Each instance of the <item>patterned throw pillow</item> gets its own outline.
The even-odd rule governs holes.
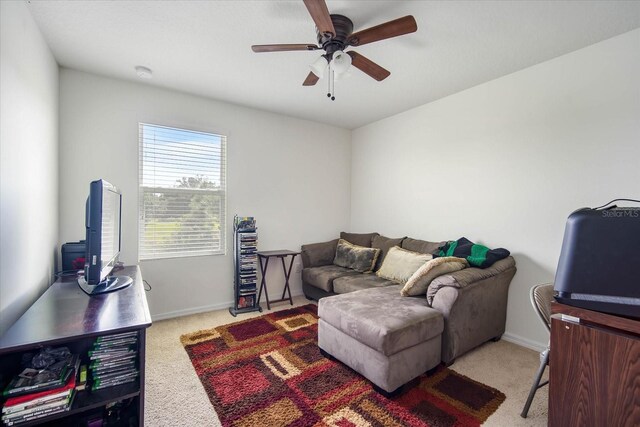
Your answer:
[[[431,260],[427,262],[417,270],[406,283],[401,292],[401,296],[416,296],[425,294],[431,281],[442,275],[463,269],[469,266],[466,259],[454,257],[439,257]]]
[[[355,245],[343,239],[340,239],[337,245],[335,258],[333,263],[339,266],[352,269],[364,273],[368,273],[372,271],[380,252],[380,249],[369,248],[361,246]]]
[[[428,261],[432,259],[432,255],[428,254],[423,254],[406,250],[396,246],[390,249],[383,261],[382,265],[376,274],[381,277],[404,285],[410,277],[424,264]]]

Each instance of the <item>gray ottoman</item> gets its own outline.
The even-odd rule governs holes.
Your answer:
[[[438,311],[429,307],[425,297],[400,297],[400,285],[368,289],[324,298],[319,301],[318,308],[319,321],[318,342],[319,348],[361,374],[385,392],[392,393],[411,380],[438,365],[441,360],[441,336],[444,325],[442,314]]]

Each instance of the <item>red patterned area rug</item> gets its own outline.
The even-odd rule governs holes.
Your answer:
[[[339,362],[329,360],[321,355],[317,346],[317,306],[311,304],[184,335],[181,340],[208,395],[223,426],[253,427],[258,426],[312,426],[316,427],[407,426],[480,426],[505,399],[504,393],[443,367],[430,376],[423,375],[408,391],[392,399],[385,398],[373,390],[371,383],[359,374]]]

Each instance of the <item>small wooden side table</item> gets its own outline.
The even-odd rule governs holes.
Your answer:
[[[270,311],[270,303],[289,301],[292,306],[293,304],[289,284],[289,280],[295,258],[301,252],[297,252],[288,250],[274,250],[270,251],[258,251],[257,253],[260,264],[261,274],[262,277],[257,302],[259,304],[261,298],[262,290],[264,289],[267,305],[267,307]],[[266,280],[266,276],[269,259],[273,257],[281,259],[283,269],[285,278],[285,285],[281,299],[269,301]],[[285,260],[289,255],[291,258],[288,269],[285,263]],[[288,298],[284,297],[288,292]]]

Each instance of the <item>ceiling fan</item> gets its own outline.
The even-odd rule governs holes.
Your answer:
[[[357,32],[353,33],[353,22],[345,16],[337,14],[330,14],[324,0],[302,0],[316,25],[316,29],[318,44],[286,44],[252,45],[253,52],[308,51],[322,50],[326,52],[311,65],[311,71],[303,82],[303,86],[314,86],[324,74],[325,70],[329,68],[329,92],[327,96],[334,100],[332,87],[334,75],[344,74],[351,64],[379,82],[391,75],[389,71],[355,51],[343,52],[348,46],[354,47],[414,32],[418,29],[414,17],[410,15],[400,18]]]

